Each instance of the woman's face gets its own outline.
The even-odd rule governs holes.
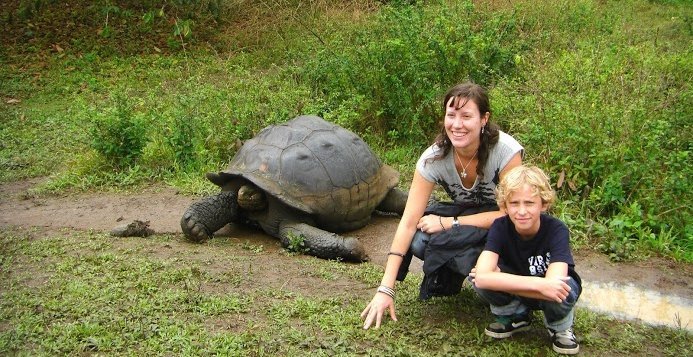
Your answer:
[[[447,102],[444,125],[447,135],[451,142],[453,147],[464,149],[464,148],[477,149],[480,141],[481,128],[486,125],[490,114],[486,113],[482,116],[476,103],[471,100],[467,100],[465,104],[460,107],[459,105],[464,102],[465,98],[453,97]]]

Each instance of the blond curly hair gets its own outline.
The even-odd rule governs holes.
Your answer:
[[[539,196],[548,210],[555,201],[555,192],[551,186],[549,177],[539,168],[535,166],[526,166],[522,165],[512,169],[505,175],[496,189],[496,200],[499,207],[505,209],[507,200],[512,196],[512,194],[518,191],[526,184],[530,186],[533,194]]]

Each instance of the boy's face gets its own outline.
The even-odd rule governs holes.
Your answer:
[[[546,210],[546,206],[538,195],[533,194],[531,185],[525,184],[520,189],[512,193],[506,201],[506,212],[513,223],[520,237],[527,240],[533,238],[539,230],[540,224],[540,213]]]

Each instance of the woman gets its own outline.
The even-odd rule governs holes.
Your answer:
[[[416,257],[423,258],[422,251],[430,235],[458,225],[469,225],[488,229],[495,219],[504,215],[502,211],[492,211],[457,217],[444,217],[431,214],[423,216],[435,184],[440,184],[454,202],[464,207],[479,206],[495,203],[495,187],[505,173],[511,169],[522,164],[523,148],[515,139],[500,131],[496,125],[489,122],[490,106],[487,93],[482,87],[473,83],[464,83],[455,86],[448,91],[443,99],[444,120],[443,127],[434,144],[427,149],[418,160],[405,209],[395,234],[380,287],[360,316],[365,319],[363,327],[367,330],[374,322],[377,329],[380,325],[386,309],[395,322],[394,287],[397,274],[405,254],[411,248]]]

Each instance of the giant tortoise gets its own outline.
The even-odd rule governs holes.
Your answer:
[[[316,116],[301,116],[280,125],[268,126],[241,147],[225,171],[205,175],[211,182],[221,187],[220,193],[195,202],[187,209],[181,220],[182,231],[190,240],[199,242],[211,238],[214,233],[228,223],[248,223],[259,226],[266,233],[279,239],[284,247],[295,244],[297,237],[307,253],[322,258],[365,262],[368,258],[358,239],[337,235],[340,233],[360,228],[366,225],[374,211],[402,214],[408,193],[396,188],[399,176],[397,171],[381,162],[364,141],[352,132]]]

